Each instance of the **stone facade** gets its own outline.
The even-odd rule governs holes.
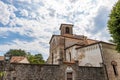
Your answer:
[[[55,62],[59,60],[59,59],[63,59],[63,63],[64,62],[74,63],[77,59],[79,67],[80,66],[86,67],[99,67],[103,66],[105,71],[108,78],[108,80],[119,80],[120,78],[120,53],[118,53],[115,49],[115,45],[113,44],[108,43],[100,41],[90,39],[85,36],[81,35],[74,35],[73,32],[73,25],[69,24],[61,24],[60,28],[61,34],[59,35],[55,35],[51,38],[50,43],[50,54],[48,59],[48,63],[51,64],[60,64]],[[57,48],[53,48],[56,47],[52,44],[56,44],[60,42],[64,43],[61,45],[56,45]],[[56,56],[54,56],[55,54]],[[57,55],[56,54],[57,52]]]
[[[104,62],[104,63],[106,66],[107,73],[109,78],[109,80],[120,80],[120,53],[118,53],[115,49],[115,45],[107,44],[103,43],[101,44],[102,50],[102,54]],[[112,64],[113,61],[116,62],[115,66],[115,70]]]

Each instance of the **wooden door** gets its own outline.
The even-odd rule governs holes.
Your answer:
[[[68,72],[67,75],[67,80],[73,80],[72,77],[72,72]]]

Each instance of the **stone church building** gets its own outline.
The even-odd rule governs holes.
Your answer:
[[[9,80],[120,80],[120,53],[118,53],[115,49],[115,45],[113,44],[101,41],[99,41],[87,38],[87,36],[81,35],[77,35],[73,34],[73,25],[69,24],[61,24],[60,29],[60,35],[53,35],[50,40],[49,45],[50,43],[50,54],[46,63],[47,64],[40,64],[42,65],[34,64],[11,64],[11,70],[7,72],[7,73],[4,79]]]
[[[108,80],[120,80],[120,53],[118,53],[115,49],[115,45],[113,44],[101,41],[99,41],[87,38],[87,36],[81,35],[74,35],[73,32],[73,25],[69,24],[61,24],[60,29],[61,34],[59,35],[53,35],[49,43],[50,43],[50,55],[47,62],[49,64],[59,64],[59,60],[61,60],[62,59],[64,64],[66,63],[71,64],[76,62],[77,60],[78,62],[78,66],[87,67],[104,67],[106,74],[108,78]],[[71,75],[74,75],[73,72]],[[73,77],[75,76],[71,76]]]

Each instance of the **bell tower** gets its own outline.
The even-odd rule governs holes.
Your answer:
[[[71,24],[61,24],[60,28],[61,34],[62,35],[66,34],[73,35],[73,25]]]

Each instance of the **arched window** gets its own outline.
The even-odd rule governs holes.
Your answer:
[[[113,68],[115,76],[116,75],[117,76],[118,75],[117,66],[117,62],[113,61],[112,60],[111,64]]]
[[[69,51],[69,57],[71,63],[71,53]]]
[[[92,66],[92,64],[90,63],[86,63],[85,66],[93,67]]]
[[[52,63],[53,65],[54,56],[52,52]]]
[[[69,34],[70,32],[69,27],[66,27],[66,33]]]

